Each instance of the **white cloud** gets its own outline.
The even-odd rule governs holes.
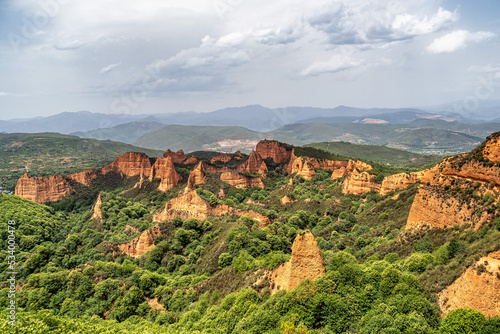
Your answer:
[[[101,74],[105,74],[111,71],[116,68],[122,64],[122,62],[118,62],[120,63],[111,64],[101,69],[99,73]]]
[[[474,33],[472,33],[466,30],[456,30],[441,37],[434,40],[427,48],[428,52],[437,54],[442,53],[451,53],[457,51],[466,47],[468,43],[478,43],[495,37],[494,33],[486,31],[482,31]]]
[[[321,61],[315,62],[305,69],[301,71],[301,75],[306,76],[315,76],[326,73],[334,73],[350,69],[358,68],[364,64],[364,61],[357,61],[353,59],[349,56],[344,54],[337,54],[332,57],[329,61],[323,62]]]
[[[4,92],[0,92],[0,97],[12,95],[10,93]]]

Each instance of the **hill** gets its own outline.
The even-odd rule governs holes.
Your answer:
[[[133,122],[129,123],[122,124],[109,128],[101,128],[93,130],[82,132],[76,132],[71,134],[83,138],[91,138],[101,140],[111,140],[125,143],[130,144],[137,140],[145,134],[153,131],[165,125],[156,122]]]
[[[202,150],[212,150],[224,152],[232,152],[238,150],[242,150],[249,151],[260,139],[264,138],[264,134],[249,130],[245,128],[236,126],[195,126],[167,125],[144,135],[133,143],[134,145],[156,149],[164,150],[168,149],[177,150],[181,149],[187,152]]]
[[[16,194],[46,204],[39,204],[13,196],[0,195],[0,218],[8,224],[0,224],[0,234],[7,240],[16,239],[15,251],[5,242],[0,249],[7,256],[14,253],[16,264],[0,264],[0,274],[6,283],[11,270],[16,270],[15,284],[0,286],[0,302],[9,305],[9,294],[16,294],[16,330],[20,332],[205,334],[273,333],[413,333],[500,333],[500,311],[497,307],[500,269],[500,135],[498,131],[469,153],[446,158],[432,168],[410,173],[345,157],[313,147],[297,147],[271,140],[260,141],[250,155],[223,154],[214,159],[205,152],[197,152],[198,160],[188,159],[180,152],[166,152],[163,158],[153,159],[141,153],[124,153],[102,169],[69,177],[57,176],[34,179],[24,175],[19,181]],[[0,312],[0,328],[7,328],[8,310],[4,307]]]
[[[151,156],[161,156],[163,152],[138,147],[127,144],[109,141],[102,141],[91,139],[84,139],[74,136],[51,133],[39,133],[35,134],[0,134],[0,186],[13,191],[17,179],[27,172],[34,176],[44,176],[58,174],[70,174],[89,169],[99,168],[113,161],[116,156],[130,151],[143,152]]]
[[[312,147],[354,159],[358,159],[367,160],[382,164],[389,164],[398,167],[421,169],[429,165],[434,164],[442,160],[442,156],[423,155],[384,146],[368,145],[360,145],[344,142],[323,142],[321,143],[315,143],[304,145],[307,147]]]

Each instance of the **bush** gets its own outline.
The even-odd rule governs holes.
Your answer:
[[[449,313],[442,322],[440,329],[440,333],[445,334],[468,333],[480,333],[480,331],[486,323],[486,318],[481,312],[470,309],[457,309]]]
[[[222,253],[219,257],[218,263],[220,268],[224,268],[232,264],[233,259],[230,253]]]

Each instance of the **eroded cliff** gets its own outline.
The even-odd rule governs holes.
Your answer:
[[[153,165],[149,174],[150,176],[150,182],[154,179],[161,179],[160,184],[157,189],[161,191],[166,191],[175,188],[182,178],[176,171],[171,157],[165,158],[158,158]]]
[[[263,159],[270,158],[276,163],[283,163],[289,161],[291,158],[292,151],[290,145],[285,145],[277,141],[271,140],[263,140],[256,144],[256,151]]]
[[[15,195],[38,203],[52,202],[61,200],[70,193],[73,188],[68,179],[63,176],[58,175],[47,177],[30,177],[26,172],[18,181],[15,188]]]
[[[150,251],[155,247],[154,242],[155,238],[161,234],[159,226],[156,225],[151,228],[145,231],[140,235],[129,242],[122,244],[118,245],[119,250],[131,257],[138,258]]]

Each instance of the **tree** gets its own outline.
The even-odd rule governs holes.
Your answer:
[[[441,323],[440,333],[445,334],[470,333],[480,333],[480,331],[486,323],[486,318],[481,312],[470,309],[458,309],[450,312]]]
[[[228,253],[222,253],[219,257],[218,263],[220,268],[224,268],[232,264],[232,260],[233,260],[232,256]]]

